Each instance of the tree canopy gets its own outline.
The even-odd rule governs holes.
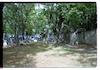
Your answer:
[[[58,43],[59,39],[59,38],[61,34],[66,34],[70,32],[71,32],[71,30],[75,31],[79,28],[83,28],[87,30],[92,30],[97,28],[97,16],[96,11],[97,13],[96,7],[96,3],[5,3],[3,9],[3,29],[5,34],[14,34],[15,40],[16,38],[16,43],[18,44],[19,35],[22,35],[24,40],[24,36],[26,35],[30,36],[34,34],[41,34],[43,38],[44,37],[47,37],[48,34],[54,34],[57,40]],[[36,8],[37,7],[39,8]]]

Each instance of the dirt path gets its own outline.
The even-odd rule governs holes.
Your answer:
[[[76,58],[76,59],[78,58],[73,56],[73,57],[70,55],[66,55],[68,56],[64,55],[66,56],[62,56],[60,53],[52,51],[47,51],[49,52],[39,53],[38,53],[36,57],[35,57],[37,62],[39,62],[35,65],[38,67],[75,67],[76,63],[77,64],[81,67],[82,67],[79,62],[78,62],[75,60],[73,59]],[[74,63],[74,64],[73,65],[73,63]]]
[[[34,67],[32,64],[36,63],[35,64],[36,67],[95,67],[96,65],[96,55],[92,54],[86,54],[72,53],[69,51],[65,52],[67,51],[61,51],[62,48],[60,47],[56,48],[54,48],[48,51],[42,52],[37,53],[36,55],[32,57],[32,55],[30,54],[26,56],[29,58],[34,60],[27,64],[27,67]]]

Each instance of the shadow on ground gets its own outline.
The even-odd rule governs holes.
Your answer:
[[[10,67],[14,68],[16,67],[20,68],[22,67],[27,68],[32,67],[30,68],[35,67],[49,67],[47,66],[56,67],[60,67],[58,66],[65,67],[96,67],[97,63],[96,65],[97,61],[97,53],[95,52],[89,52],[81,51],[78,49],[85,47],[83,46],[81,47],[76,49],[75,51],[76,46],[75,48],[75,46],[71,46],[74,48],[68,48],[68,44],[66,48],[66,46],[60,46],[56,47],[58,46],[55,47],[54,45],[48,45],[47,43],[43,43],[39,42],[41,43],[35,43],[19,46],[15,47],[5,48],[3,50],[3,67],[10,68]],[[77,47],[78,47],[82,45],[78,45]],[[93,50],[88,50],[91,51]],[[76,64],[73,64],[74,63]]]
[[[35,63],[36,65],[36,62],[33,56],[36,55],[37,52],[42,52],[47,51],[51,48],[48,48],[48,45],[44,43],[39,43],[41,44],[36,43],[34,44],[30,44],[19,46],[14,47],[6,48],[3,49],[3,67],[36,67]]]

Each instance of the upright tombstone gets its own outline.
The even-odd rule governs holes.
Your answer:
[[[70,44],[74,45],[75,44],[80,44],[85,43],[85,29],[83,28],[78,28],[76,31],[72,30],[70,36]]]
[[[3,42],[3,48],[7,48],[7,41],[5,39]]]
[[[77,39],[77,31],[76,31],[70,34],[70,44],[74,45],[75,43],[76,45]]]

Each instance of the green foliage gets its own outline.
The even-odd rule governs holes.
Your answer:
[[[30,35],[32,34],[32,29],[33,29],[31,25],[33,24],[31,23],[30,22],[31,18],[30,20],[30,13],[32,14],[34,13],[31,13],[34,9],[34,4],[28,3],[11,3],[9,4],[5,3],[3,9],[3,27],[4,33],[9,34],[14,34],[17,45],[19,44],[19,37],[17,36],[22,35],[24,36],[26,31],[27,31],[29,36]]]
[[[65,35],[66,33],[71,31],[72,28],[74,31],[78,29],[79,28],[83,28],[87,30],[89,30],[96,29],[97,25],[97,21],[96,18],[97,20],[96,7],[96,3],[12,3],[8,4],[6,3],[4,4],[3,13],[3,29],[5,33],[16,34],[16,32],[18,32],[24,36],[25,34],[26,31],[27,35],[31,35],[30,36],[33,34],[40,34],[44,36],[45,35],[48,33],[53,33],[57,35],[55,36],[59,39],[60,34],[64,32]],[[42,10],[41,8],[35,9],[35,5],[41,6],[40,5],[44,7]]]
[[[47,18],[50,29],[47,29],[51,32],[49,33],[55,33],[57,38],[58,38],[59,41],[59,37],[61,33],[65,33],[66,35],[66,32],[70,32],[72,28],[74,31],[77,30],[79,28],[83,28],[87,30],[97,29],[95,28],[97,27],[96,20],[97,22],[96,17],[97,19],[96,14],[96,3],[42,3],[40,4],[44,5],[43,13],[44,13]]]
[[[18,25],[21,31],[22,31],[23,28],[26,28],[26,22],[28,24],[30,20],[29,16],[28,18],[30,12],[31,12],[33,8],[34,11],[34,4],[20,3],[11,3],[9,4],[5,3],[4,6],[3,11],[3,15],[4,21],[3,19],[4,22],[4,26],[7,22],[9,25],[6,25],[11,27],[7,27],[10,28],[15,29],[15,25],[17,29]],[[29,7],[30,7],[30,8],[29,9]],[[9,18],[8,19],[8,17],[9,17]],[[4,30],[5,30],[5,29],[4,28]],[[14,31],[14,30],[13,29],[13,31]],[[7,30],[7,32],[8,32],[8,31]],[[7,28],[6,28],[6,29],[7,29]]]

